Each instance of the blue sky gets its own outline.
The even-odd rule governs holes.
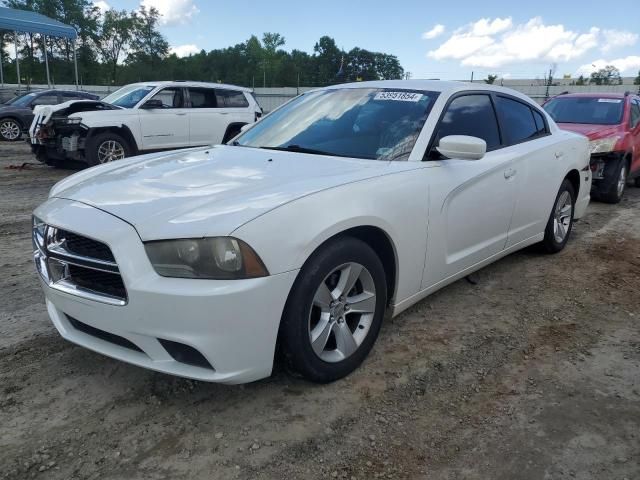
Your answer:
[[[474,71],[477,79],[492,73],[509,78],[542,78],[552,64],[557,64],[556,75],[588,73],[595,68],[612,62],[627,76],[636,76],[640,67],[640,10],[637,0],[617,0],[590,7],[589,2],[570,0],[557,1],[539,0],[532,2],[460,0],[456,2],[427,2],[423,0],[366,2],[325,0],[316,2],[292,1],[265,1],[141,0],[143,4],[156,6],[163,15],[162,31],[175,51],[182,55],[201,49],[221,48],[244,41],[252,34],[260,36],[264,31],[278,32],[286,38],[285,50],[296,48],[311,52],[314,44],[323,34],[333,37],[339,46],[347,50],[355,46],[396,55],[405,69],[415,78],[465,79]],[[141,1],[131,0],[102,0],[94,3],[120,9],[136,9]]]

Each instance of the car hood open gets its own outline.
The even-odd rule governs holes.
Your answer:
[[[243,224],[272,209],[303,196],[335,186],[381,175],[392,171],[416,168],[413,162],[397,162],[392,169],[389,162],[353,159],[231,146],[216,146],[135,157],[85,170],[62,181],[52,189],[51,196],[83,202],[119,217],[134,226],[143,240],[227,235]]]

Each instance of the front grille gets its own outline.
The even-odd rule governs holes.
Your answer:
[[[66,247],[68,251],[76,255],[100,260],[110,262],[116,262],[109,247],[105,244],[89,238],[81,236],[72,232],[58,229],[58,234],[63,236],[66,241]]]
[[[69,277],[70,281],[82,288],[107,295],[120,298],[126,298],[126,291],[124,284],[120,275],[116,273],[106,272],[85,267],[69,264]]]
[[[77,330],[99,339],[134,351],[143,352],[139,347],[127,339],[123,337],[96,328],[79,321],[72,317],[65,315],[71,325]]]
[[[35,249],[34,256],[38,270],[43,278],[52,288],[74,295],[115,305],[124,305],[127,301],[127,292],[117,264],[111,250],[106,244],[70,231],[43,224],[34,220],[33,238]]]

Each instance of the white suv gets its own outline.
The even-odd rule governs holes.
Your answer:
[[[223,143],[237,135],[243,126],[254,122],[263,114],[250,89],[230,85],[196,82],[172,81],[168,82],[146,82],[127,85],[112,93],[100,101],[73,101],[54,106],[42,106],[36,108],[33,122],[29,131],[32,149],[40,161],[54,165],[69,160],[83,161],[91,165],[117,160],[144,152]]]

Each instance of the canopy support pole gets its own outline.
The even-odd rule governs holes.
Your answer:
[[[74,63],[75,78],[76,90],[79,90],[78,73],[77,58],[76,49],[76,45],[75,38],[72,42],[73,53]]]
[[[16,60],[17,79],[18,87],[18,94],[20,94],[21,90],[20,66],[19,62],[18,51],[18,36],[17,31],[14,31],[14,41]]]
[[[0,87],[4,88],[4,77],[2,59],[2,53],[0,50]]]
[[[47,48],[47,39],[46,35],[43,35],[44,48],[44,52],[46,71],[46,75],[48,88],[51,88],[50,76],[48,59]]]

